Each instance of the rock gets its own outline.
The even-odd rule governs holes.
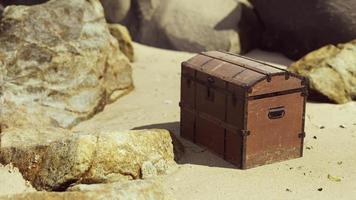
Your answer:
[[[41,106],[36,103],[28,103],[25,105],[16,105],[16,103],[3,100],[1,103],[1,98],[0,96],[0,104],[1,104],[0,111],[0,120],[1,132],[5,131],[9,128],[23,128],[25,132],[28,129],[35,129],[48,126],[55,127],[59,125],[55,122],[49,117],[45,115],[48,108]]]
[[[184,51],[197,52],[211,50],[223,50],[238,53],[247,51],[255,46],[259,40],[259,23],[250,5],[233,0],[227,0],[217,3],[213,0],[149,0],[145,1],[135,0],[131,4],[131,9],[125,18],[112,22],[121,23],[128,27],[134,40],[149,45],[159,47]]]
[[[310,83],[310,88],[312,91],[322,95],[337,103],[345,103],[356,99],[356,40],[355,40],[345,44],[340,44],[336,46],[332,45],[328,45],[310,53],[300,60],[290,66],[289,70],[308,78]]]
[[[328,174],[327,178],[331,181],[337,182],[341,182],[342,179],[341,178],[337,176],[333,176],[329,174]]]
[[[131,0],[100,0],[104,8],[106,18],[108,22],[112,23],[123,22],[128,15],[131,7]]]
[[[142,178],[145,179],[157,176],[158,173],[156,167],[150,162],[145,162],[142,164],[142,168],[141,172],[142,174]]]
[[[109,29],[111,34],[116,38],[119,44],[119,47],[121,51],[122,52],[128,57],[131,62],[135,61],[134,60],[134,51],[133,49],[131,37],[127,28],[119,24],[108,24]]]
[[[169,131],[164,130],[148,130],[101,132],[93,130],[84,133],[69,129],[81,121],[89,118],[132,88],[131,67],[128,59],[119,48],[119,42],[129,55],[129,35],[117,25],[106,25],[102,7],[98,0],[52,0],[46,3],[35,6],[7,6],[0,22],[0,101],[1,105],[0,116],[1,133],[0,137],[0,163],[7,164],[12,162],[35,188],[40,190],[61,191],[72,185],[83,183],[104,183],[148,177],[168,173],[175,168],[172,142]],[[56,193],[34,193],[34,198],[62,198],[71,197],[73,193],[60,195]],[[79,193],[76,197],[86,199],[86,194]],[[115,198],[109,195],[101,198]],[[116,39],[110,33],[109,26]]]
[[[168,131],[162,129],[142,130],[135,130],[118,132],[84,133],[85,132],[72,133],[65,129],[52,128],[36,130],[10,129],[1,134],[0,155],[0,162],[5,164],[12,163],[19,168],[25,179],[30,181],[35,188],[41,190],[52,190],[59,191],[64,190],[69,186],[73,184],[86,183],[103,183],[135,179],[145,178],[168,173],[175,168],[172,140]]]
[[[83,0],[53,0],[46,3],[34,6],[8,6],[4,11],[0,24],[0,67],[2,87],[2,101],[13,104],[12,108],[21,107],[27,107],[29,118],[38,115],[45,121],[49,121],[52,126],[69,128],[101,111],[105,105],[112,102],[119,97],[132,89],[131,67],[127,58],[120,50],[117,42],[111,34],[105,21],[102,6],[98,0],[87,1]],[[1,117],[10,119],[11,112],[4,112],[9,114]]]
[[[114,200],[121,199],[144,200],[166,200],[170,199],[164,192],[163,187],[158,182],[152,181],[147,181],[138,180],[121,183],[102,184],[86,185],[78,185],[73,187],[67,192],[39,192],[27,193],[0,198],[3,200],[10,200],[14,199],[19,200],[64,200],[62,199],[71,200]]]
[[[278,51],[293,59],[299,59],[307,53],[326,45],[331,44],[335,44],[347,42],[356,38],[356,15],[354,11],[356,10],[356,1],[352,0],[296,0],[250,0],[255,8],[265,28],[262,38],[262,44],[265,49]]]

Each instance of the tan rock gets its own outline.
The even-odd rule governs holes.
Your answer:
[[[300,60],[290,66],[289,70],[308,78],[310,82],[310,89],[327,97],[331,100],[337,103],[345,103],[356,98],[356,40],[335,46],[333,45],[328,45],[310,53]]]
[[[87,185],[78,185],[73,187],[67,192],[41,192],[27,193],[5,197],[0,197],[1,200],[42,200],[83,200],[116,200],[120,199],[145,200],[166,200],[170,199],[164,192],[161,185],[157,182],[151,181],[136,180],[122,183],[101,184]]]
[[[36,189],[55,190],[65,190],[70,184],[89,183],[101,183],[135,179],[154,176],[167,173],[175,169],[175,165],[172,142],[169,132],[163,129],[141,130],[124,131],[120,132],[84,133],[71,133],[63,128],[62,133],[56,132],[52,129],[46,130],[39,130],[9,129],[1,135],[0,162],[5,163],[13,163],[22,173],[25,179],[29,180]],[[155,173],[151,173],[152,169]]]
[[[127,28],[126,27],[119,24],[108,24],[109,29],[111,34],[116,38],[119,44],[119,47],[121,51],[122,52],[128,57],[131,62],[135,61],[134,60],[134,50],[132,44],[132,40],[129,32]]]
[[[55,126],[69,128],[81,121],[89,118],[97,112],[103,109],[106,104],[121,96],[117,95],[112,99],[112,94],[120,90],[123,95],[132,88],[131,67],[127,58],[120,50],[117,41],[111,35],[104,18],[103,9],[98,0],[87,1],[83,0],[52,0],[46,3],[34,6],[7,6],[0,21],[0,65],[2,92],[2,101],[12,103],[16,106],[26,106],[29,116],[38,115]]]
[[[6,131],[6,129],[11,128],[24,128],[24,130],[29,129],[35,129],[48,126],[49,125],[54,127],[58,126],[58,123],[45,115],[47,108],[36,103],[30,103],[18,105],[14,102],[9,101],[4,99],[4,102],[1,102],[0,112],[0,124],[2,128],[2,132]],[[1,96],[0,100],[1,101]]]

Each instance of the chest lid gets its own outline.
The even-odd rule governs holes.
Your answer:
[[[207,52],[203,52],[183,63],[183,65],[219,78],[240,87],[245,88],[248,92],[248,96],[252,96],[259,95],[304,88],[306,83],[305,79],[282,68],[250,58],[225,52],[215,51],[211,51]]]

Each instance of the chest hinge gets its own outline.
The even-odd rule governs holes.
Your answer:
[[[243,137],[249,136],[250,135],[250,131],[248,130],[241,130],[241,133]]]
[[[304,133],[306,132],[301,132],[303,133],[299,133],[298,136],[300,138],[304,138],[306,134]]]
[[[303,88],[302,93],[301,91],[301,96],[306,97],[308,96],[308,89],[307,88]]]

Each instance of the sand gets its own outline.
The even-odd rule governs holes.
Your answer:
[[[228,163],[206,150],[182,139],[186,149],[186,153],[180,161],[179,171],[162,179],[166,188],[177,200],[191,199],[195,200],[220,199],[351,199],[356,197],[356,101],[342,105],[319,103],[307,103],[307,111],[305,149],[304,157],[292,160],[246,170],[238,170]],[[81,130],[100,129],[104,130],[142,128],[150,127],[159,128],[167,128],[179,135],[179,109],[178,105],[180,92],[180,63],[194,55],[189,53],[169,51],[135,44],[136,60],[133,73],[136,89],[131,93],[111,105],[107,106],[103,112],[98,114],[94,118],[79,125],[74,129]],[[287,65],[292,62],[279,54],[255,50],[247,55],[267,61]],[[328,179],[328,175],[341,178],[339,182]],[[322,125],[325,129],[319,129]]]
[[[26,181],[24,179],[18,169],[13,167],[12,165],[8,165],[4,166],[0,164],[0,196],[5,195],[9,195],[27,192],[35,191],[30,184]]]
[[[356,199],[356,101],[342,105],[319,103],[307,103],[306,133],[304,157],[296,159],[246,170],[240,170],[206,150],[180,138],[187,151],[179,162],[179,169],[171,175],[160,177],[168,193],[178,200],[239,199]],[[133,66],[133,76],[136,88],[131,93],[108,106],[99,114],[73,128],[73,130],[121,130],[137,128],[166,128],[172,130],[175,134],[179,135],[179,109],[178,105],[180,93],[180,63],[195,54],[158,49],[138,44],[134,44],[136,60]],[[255,50],[247,55],[267,61],[287,65],[292,61],[278,54]],[[16,183],[22,187],[24,183],[15,180],[18,175],[6,174],[5,167],[0,167],[0,195],[7,192],[2,189],[4,184]],[[338,182],[330,179],[328,175],[342,180]],[[24,190],[18,189],[12,192],[20,192]],[[2,177],[6,177],[9,181],[4,181]]]

